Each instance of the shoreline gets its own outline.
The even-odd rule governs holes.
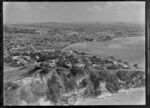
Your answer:
[[[145,87],[140,87],[138,88],[132,88],[124,90],[125,89],[120,90],[116,93],[114,93],[111,95],[110,95],[103,97],[103,96],[100,98],[96,98],[82,99],[78,100],[78,102],[76,103],[79,103],[74,105],[145,105],[145,92],[146,94],[145,89]]]
[[[136,100],[135,100],[131,99],[134,97],[130,98],[130,96],[134,95],[132,94],[136,95],[142,92],[145,92],[145,87],[141,87],[139,88],[135,88],[135,89],[133,88],[125,90],[121,90],[116,93],[114,93],[111,95],[110,95],[100,98],[95,97],[95,98],[79,99],[75,102],[73,103],[75,104],[65,104],[62,106],[78,105],[144,105],[145,103],[145,99],[140,102],[140,99],[137,101],[137,97],[135,97]],[[30,104],[29,105],[37,105],[37,104],[41,106],[50,106],[48,105],[52,106],[50,105],[54,106],[53,105],[50,101],[45,101],[44,97],[42,98],[41,98],[37,101],[39,102],[37,102]],[[23,102],[22,100],[21,105],[28,105],[27,103],[24,100]],[[141,98],[140,95],[139,97]],[[136,104],[135,102],[136,101]]]

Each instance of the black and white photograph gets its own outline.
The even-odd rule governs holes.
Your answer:
[[[146,1],[95,1],[57,2],[23,2],[19,1],[13,2],[9,2],[3,1],[3,71],[3,106],[62,106],[107,105],[146,105],[146,50],[145,46],[146,40]]]

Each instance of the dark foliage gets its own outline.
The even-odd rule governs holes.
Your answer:
[[[48,79],[47,83],[48,89],[46,95],[48,99],[56,104],[60,96],[60,90],[61,86],[56,76],[54,74],[51,79]]]
[[[46,92],[47,88],[45,84],[40,83],[36,82],[32,82],[30,85],[32,93],[37,96],[44,96]]]
[[[94,86],[95,92],[99,86],[99,85],[101,81],[105,81],[107,85],[107,89],[111,92],[115,92],[119,90],[120,89],[119,84],[118,80],[119,81],[118,77],[114,74],[109,73],[111,72],[105,71],[101,71],[96,73],[95,72],[91,73],[90,78]]]
[[[72,69],[71,67],[71,74],[74,76],[81,75],[85,75],[85,73],[84,69],[80,68],[73,67]]]
[[[120,80],[124,81],[131,80],[131,73],[127,71],[125,71],[119,70],[116,74],[119,78]]]
[[[20,100],[19,96],[16,91],[15,91],[11,89],[7,89],[9,90],[5,90],[4,93],[4,98],[5,96],[4,101],[4,105],[16,105],[20,104]]]
[[[9,63],[13,62],[12,61],[12,59],[9,55],[8,57],[4,58],[4,62]]]
[[[107,69],[112,69],[117,70],[115,69],[120,69],[120,67],[115,65],[111,65],[113,66],[108,66]]]
[[[19,85],[17,83],[9,82],[11,81],[7,82],[4,84],[4,89],[8,89],[9,88],[13,90],[15,90],[19,88]]]
[[[88,97],[92,97],[95,96],[95,93],[93,85],[90,83],[89,82],[88,86],[87,86],[85,91],[83,95],[84,98]]]
[[[113,93],[118,91],[119,89],[119,85],[109,82],[107,82],[106,85],[106,87],[110,93]]]

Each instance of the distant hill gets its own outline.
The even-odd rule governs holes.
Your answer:
[[[106,29],[113,30],[119,30],[123,31],[121,30],[134,31],[142,31],[140,30],[144,31],[145,29],[145,25],[143,25],[132,23],[121,22],[111,23],[67,23],[51,22],[43,22],[45,23],[40,23],[24,24],[8,24],[5,26],[12,27],[19,27],[23,28],[21,27],[26,28],[24,27],[31,28],[36,28],[34,27],[38,28],[47,29],[51,28],[64,29],[69,29],[74,30],[80,32],[80,31],[87,32],[99,32],[99,30],[108,30]]]

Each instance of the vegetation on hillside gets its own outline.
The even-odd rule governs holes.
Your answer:
[[[51,66],[51,62],[50,60],[39,62],[39,64],[32,65],[28,67],[24,68],[28,71],[24,74],[21,74],[25,77],[24,78],[18,81],[6,82],[4,87],[5,102],[6,105],[17,105],[23,100],[27,103],[29,104],[37,102],[40,98],[44,97],[45,101],[50,101],[53,105],[60,104],[72,104],[79,98],[83,98],[96,97],[100,95],[103,95],[104,92],[114,93],[121,89],[124,89],[140,87],[144,86],[145,82],[144,72],[142,71],[137,71],[132,70],[132,71],[124,69],[123,70],[119,69],[118,71],[116,68],[116,72],[112,72],[111,69],[103,68],[105,69],[100,69],[93,67],[95,66],[83,65],[83,60],[86,61],[85,59],[86,57],[88,61],[90,58],[93,62],[94,63],[99,64],[103,61],[103,66],[109,62],[109,64],[112,63],[113,67],[113,62],[109,59],[111,58],[105,58],[106,60],[102,59],[98,56],[99,60],[95,59],[94,61],[95,56],[90,56],[90,57],[85,54],[72,52],[61,52],[58,58],[57,62],[55,62],[55,66]],[[72,58],[76,60],[76,63],[72,62]],[[113,60],[117,61],[114,57]],[[63,56],[63,61],[61,57],[61,56]],[[71,66],[69,65],[68,65],[70,62]],[[67,62],[68,64],[66,64],[66,60]],[[59,62],[60,59],[61,62]],[[54,60],[56,59],[51,59]]]

